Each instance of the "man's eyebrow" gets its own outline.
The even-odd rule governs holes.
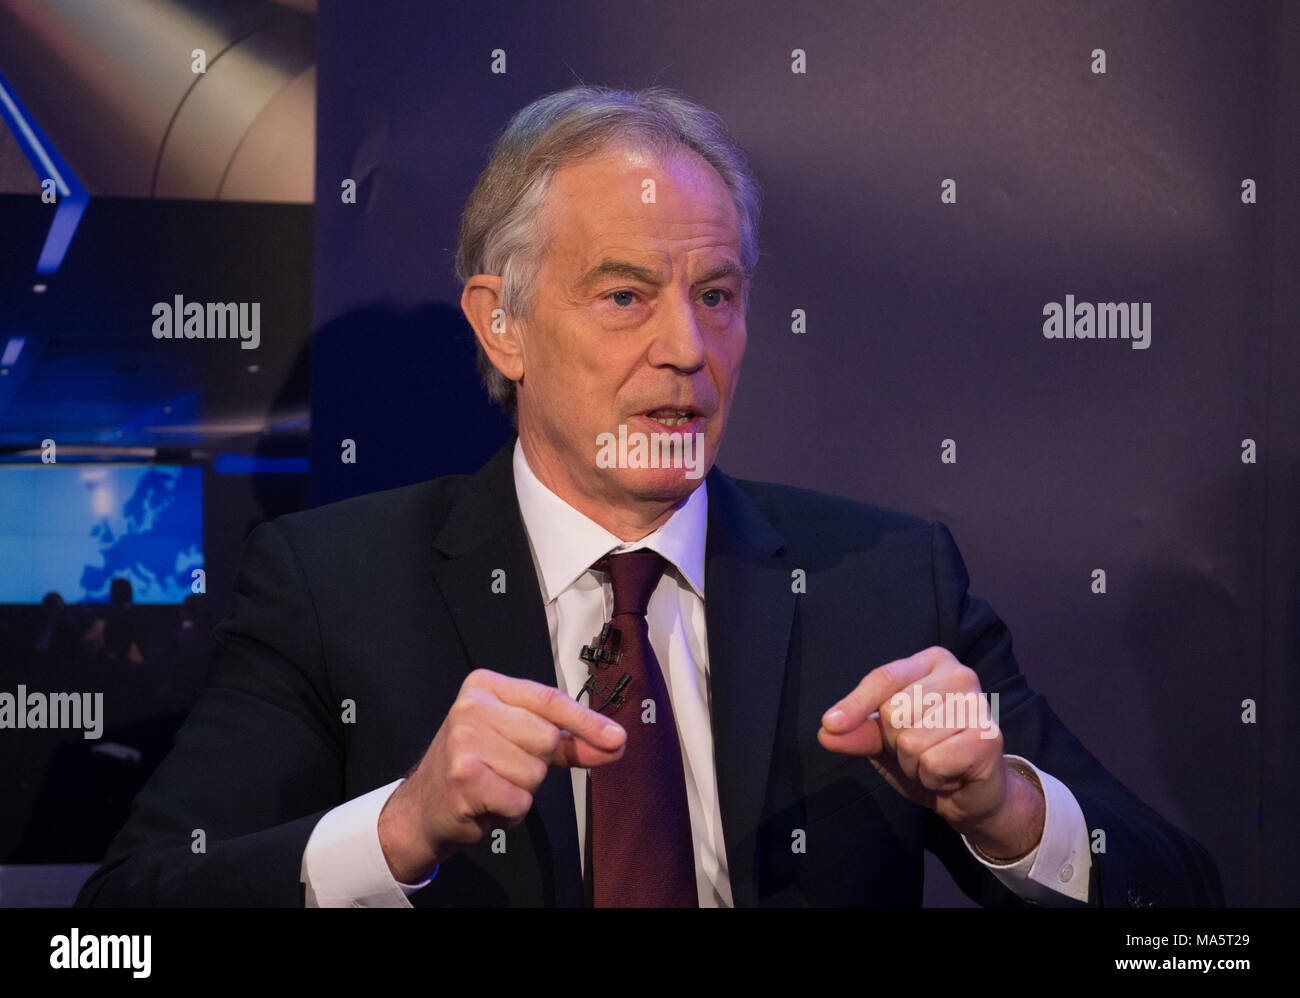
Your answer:
[[[650,268],[643,267],[618,259],[606,258],[581,277],[577,287],[585,289],[605,278],[620,277],[648,284],[663,284],[663,276],[661,272]],[[729,259],[712,266],[694,280],[692,286],[708,283],[730,277],[743,277],[743,270],[737,262]]]
[[[737,262],[729,259],[721,262],[708,269],[693,281],[692,286],[708,283],[729,277],[743,278],[743,270]]]
[[[662,284],[662,274],[658,271],[648,268],[638,266],[626,261],[616,259],[606,258],[582,276],[579,280],[577,287],[585,289],[605,278],[614,277],[621,277],[649,284]]]

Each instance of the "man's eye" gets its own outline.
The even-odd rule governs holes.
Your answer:
[[[611,292],[610,297],[616,305],[625,306],[633,304],[635,297],[635,292],[626,290]]]
[[[723,303],[728,296],[728,293],[722,289],[709,289],[702,294],[701,299],[708,307],[712,308]],[[716,296],[711,299],[710,296]]]

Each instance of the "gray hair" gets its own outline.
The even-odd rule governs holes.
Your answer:
[[[546,235],[541,211],[555,171],[622,141],[665,157],[681,145],[696,152],[715,169],[732,195],[738,216],[743,287],[742,302],[746,302],[758,256],[757,239],[761,194],[743,151],[731,137],[720,117],[673,91],[658,87],[632,91],[585,85],[540,97],[514,115],[497,139],[487,165],[469,197],[461,218],[454,271],[462,286],[475,274],[493,274],[502,278],[501,306],[507,315],[526,319],[531,313]],[[497,370],[479,344],[478,369],[491,398],[513,416],[516,406],[516,385]]]

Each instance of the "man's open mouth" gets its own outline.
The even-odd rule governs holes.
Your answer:
[[[666,407],[648,411],[640,414],[667,427],[681,427],[693,422],[699,415],[698,411],[691,408]]]

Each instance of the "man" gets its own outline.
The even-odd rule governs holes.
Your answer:
[[[937,853],[969,896],[984,904],[1221,905],[1217,871],[1201,847],[1146,808],[1077,743],[1017,671],[1007,631],[985,603],[966,596],[967,573],[947,528],[911,516],[791,488],[734,481],[714,467],[746,347],[745,306],[757,256],[757,187],[717,117],[668,92],[579,88],[540,99],[511,120],[467,205],[457,262],[489,392],[515,414],[519,436],[474,477],[455,476],[282,518],[250,535],[232,618],[220,627],[215,679],[80,899],[81,903],[385,905],[919,905],[924,847]],[[940,703],[997,703],[999,713],[930,714]],[[1105,831],[1106,852],[1091,854],[1091,829]]]

